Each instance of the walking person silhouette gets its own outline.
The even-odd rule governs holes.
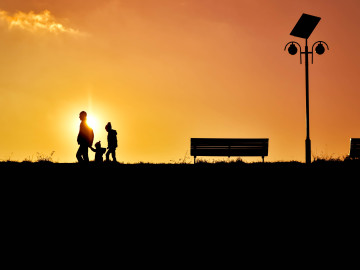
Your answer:
[[[112,129],[112,126],[110,122],[109,121],[105,127],[105,128],[108,133],[107,139],[108,141],[108,150],[106,154],[106,161],[110,161],[109,158],[110,154],[112,154],[113,161],[116,162],[116,149],[118,145],[117,144],[117,131]]]
[[[87,114],[85,111],[81,111],[79,115],[80,120],[81,120],[79,132],[77,139],[78,145],[79,143],[79,148],[76,154],[79,163],[89,163],[88,150],[89,147],[91,147],[94,139],[94,133],[92,129],[88,126],[86,121],[87,119]]]

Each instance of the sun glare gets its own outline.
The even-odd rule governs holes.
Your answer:
[[[87,122],[88,126],[92,128],[93,130],[97,130],[98,128],[98,121],[96,117],[92,116],[87,116]]]

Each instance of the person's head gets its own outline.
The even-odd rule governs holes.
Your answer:
[[[81,111],[79,115],[80,120],[82,121],[86,120],[87,116],[87,113],[85,111]]]
[[[98,141],[95,145],[96,148],[101,148],[101,141]]]
[[[105,127],[105,130],[108,131],[112,129],[111,123],[109,121]]]

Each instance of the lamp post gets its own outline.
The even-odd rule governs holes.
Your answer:
[[[306,97],[306,141],[305,139],[306,164],[311,164],[311,146],[310,133],[309,110],[309,72],[308,57],[310,53],[312,56],[312,64],[313,62],[313,49],[316,44],[318,44],[316,48],[315,47],[315,52],[320,55],[325,52],[325,48],[323,45],[324,43],[329,51],[328,45],[323,41],[319,41],[315,42],[312,46],[311,51],[309,51],[308,46],[308,39],[312,32],[315,28],[321,18],[306,14],[303,14],[293,29],[290,35],[306,39],[305,40],[305,51],[302,51],[299,43],[292,41],[287,43],[284,50],[288,47],[289,54],[294,55],[298,52],[297,45],[300,50],[300,65],[302,62],[302,54],[306,55],[305,56],[305,75]]]

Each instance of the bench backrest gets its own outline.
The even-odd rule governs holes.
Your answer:
[[[243,139],[203,138],[191,138],[191,156],[242,156],[268,156],[268,143],[269,139]]]
[[[360,138],[351,138],[350,143],[350,157],[360,157]]]

